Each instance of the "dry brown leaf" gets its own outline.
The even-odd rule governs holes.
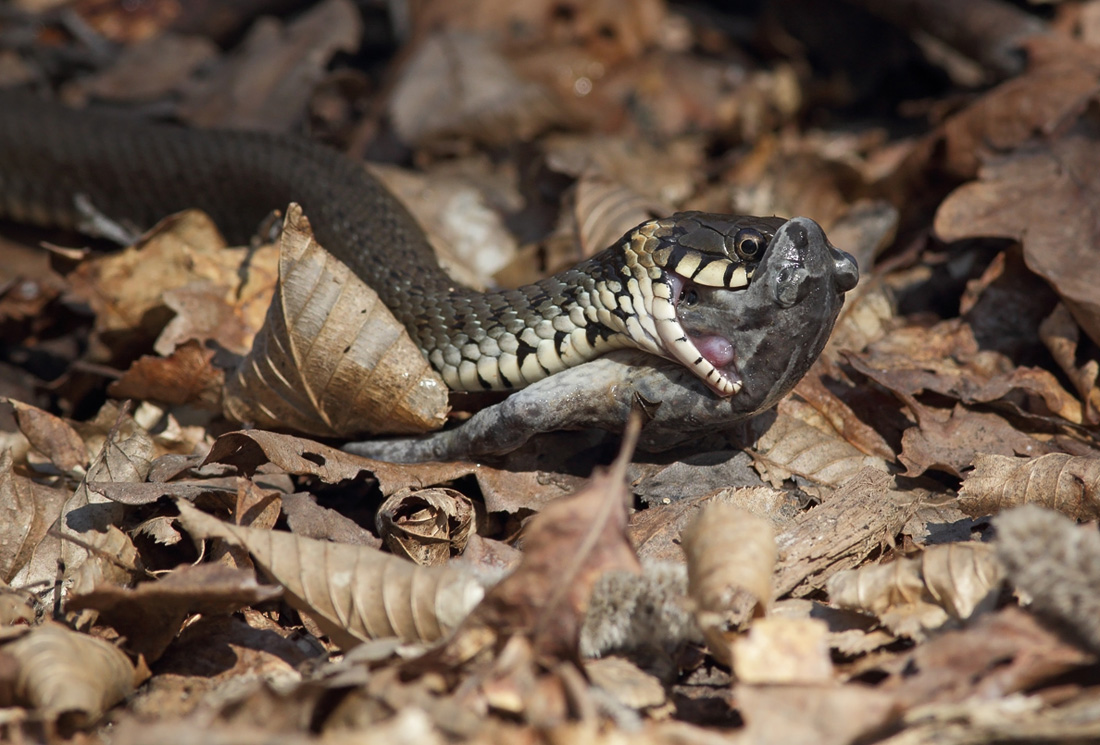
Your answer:
[[[906,429],[902,438],[903,451],[897,458],[907,469],[904,476],[917,476],[930,469],[944,471],[960,478],[976,458],[983,454],[997,454],[1008,456],[1023,454],[1038,456],[1051,452],[1054,447],[1014,427],[1006,418],[991,412],[973,410],[958,404],[951,410],[928,407],[920,404],[914,399],[906,397],[908,408],[916,415],[919,426]]]
[[[224,404],[226,415],[235,420],[278,429],[290,428],[318,436],[345,436],[362,433],[421,433],[443,425],[447,410],[447,390],[445,384],[375,294],[341,262],[325,252],[313,238],[309,223],[297,205],[289,206],[281,238],[280,282],[263,328],[257,336],[250,354],[227,380]]]
[[[125,654],[112,644],[71,630],[63,625],[49,622],[31,630],[20,638],[3,646],[4,653],[16,661],[18,669],[14,692],[17,698],[48,721],[64,716],[72,726],[82,727],[94,722],[108,709],[133,691],[137,682],[135,669]]]
[[[632,662],[622,657],[611,656],[592,660],[586,660],[583,665],[584,671],[593,685],[602,689],[609,694],[619,703],[632,709],[642,710],[663,705],[668,697],[665,688],[656,676],[644,671]]]
[[[745,510],[767,521],[777,530],[789,525],[800,513],[799,502],[791,493],[762,486],[724,488],[703,495],[656,505],[634,512],[630,519],[630,537],[641,558],[681,563],[685,560],[679,536],[701,509],[712,501],[722,503]]]
[[[305,537],[328,540],[342,543],[368,546],[372,548],[381,548],[382,543],[379,538],[350,518],[332,509],[319,505],[312,494],[300,492],[284,494],[281,499],[281,508],[291,533]]]
[[[966,619],[977,613],[990,610],[996,602],[1004,569],[997,559],[992,545],[976,543],[955,543],[929,546],[919,558],[902,558],[885,565],[871,565],[835,574],[826,585],[831,603],[847,608],[872,612],[893,632],[921,640],[931,630],[942,626],[949,618]]]
[[[18,427],[33,447],[46,457],[55,466],[65,473],[77,473],[87,466],[89,459],[88,450],[83,439],[77,431],[62,419],[39,408],[4,396],[1,400],[13,407]]]
[[[942,138],[946,146],[945,161],[950,171],[960,178],[972,178],[985,157],[1017,147],[1035,135],[1053,132],[1081,110],[1088,98],[1094,94],[1100,74],[1100,56],[1095,48],[1076,42],[1064,34],[1037,35],[1023,43],[1030,60],[1028,71],[1003,83],[945,122],[935,139]]]
[[[117,398],[151,399],[172,405],[189,404],[216,411],[221,410],[221,399],[224,382],[224,372],[214,367],[213,362],[216,352],[193,339],[182,344],[166,357],[144,356],[135,361],[119,380],[112,382],[108,389],[108,394]]]
[[[376,512],[377,529],[391,553],[404,557],[422,566],[435,566],[445,564],[451,556],[462,553],[470,536],[476,529],[474,506],[470,499],[454,489],[432,488],[414,492],[402,491],[387,498]]]
[[[124,645],[130,653],[143,655],[147,663],[151,663],[158,659],[179,631],[183,622],[189,615],[197,613],[208,615],[231,613],[246,606],[278,598],[282,592],[279,587],[258,585],[253,571],[236,569],[216,564],[179,567],[155,582],[143,583],[132,589],[102,584],[87,593],[70,595],[66,603],[66,610],[92,609],[99,612],[98,623],[112,627],[126,638]]]
[[[572,215],[579,241],[580,255],[574,257],[574,263],[609,247],[637,225],[656,217],[671,214],[673,210],[654,199],[645,197],[599,174],[585,174],[578,181],[575,187]]]
[[[959,506],[967,514],[973,516],[993,515],[1023,504],[1032,503],[1051,508],[1079,520],[1100,520],[1100,456],[1073,456],[1062,453],[1050,453],[1032,458],[1022,458],[991,454],[979,454],[973,459],[974,470],[967,474],[959,493]]]
[[[350,53],[358,48],[362,33],[362,19],[351,0],[323,0],[285,24],[271,16],[263,17],[253,24],[232,59],[214,72],[196,81],[187,90],[187,98],[180,107],[180,116],[192,125],[286,132],[301,119],[315,84],[322,79],[327,62],[338,52]]]
[[[381,492],[387,496],[404,488],[422,488],[478,472],[479,466],[467,463],[396,464],[364,458],[307,439],[260,430],[250,430],[229,433],[217,439],[203,463],[221,463],[236,466],[243,474],[252,474],[263,464],[270,463],[290,474],[315,476],[325,483],[333,484],[362,477],[364,473],[372,473],[377,478]]]
[[[756,620],[746,633],[732,640],[732,668],[738,682],[748,684],[819,684],[831,682],[835,678],[828,640],[828,627],[824,621],[808,618],[767,617]]]
[[[221,303],[236,308],[238,289],[254,302],[264,302],[262,297],[266,291],[258,280],[238,288],[225,286],[226,278],[238,277],[238,269],[246,257],[246,249],[228,249],[210,218],[198,211],[187,211],[166,218],[156,225],[134,245],[119,252],[81,264],[70,277],[74,292],[88,301],[96,315],[95,328],[100,341],[110,346],[111,359],[129,360],[138,354],[147,352],[149,345],[171,320],[172,312],[165,302],[165,293],[196,282],[213,284],[221,288]],[[239,338],[243,332],[228,334],[230,339]],[[218,315],[222,319],[236,316]]]
[[[1100,343],[1100,303],[1095,288],[1100,285],[1100,263],[1093,260],[1100,233],[1091,218],[1092,199],[1100,189],[1100,173],[1095,156],[1098,126],[1085,118],[1070,131],[1051,142],[1030,145],[988,161],[979,172],[980,180],[962,185],[941,204],[935,217],[935,232],[947,242],[978,237],[1008,238],[1022,242],[1027,266],[1051,285],[1092,340]]]
[[[743,745],[844,745],[871,740],[898,716],[893,696],[868,687],[856,685],[836,686],[759,686],[738,684],[733,691],[738,710],[745,721],[745,728],[737,741]]]
[[[712,654],[724,663],[729,664],[731,632],[753,618],[762,616],[770,602],[772,593],[771,580],[776,561],[775,535],[771,523],[741,509],[719,502],[712,502],[701,509],[681,537],[684,552],[687,558],[689,593],[695,604],[696,619],[706,638]]]
[[[486,35],[466,32],[440,31],[421,40],[402,70],[389,101],[389,114],[397,135],[407,144],[422,146],[447,137],[461,136],[493,144],[530,139],[540,131],[555,123],[564,123],[564,118],[555,100],[541,84],[522,78]]]
[[[203,37],[166,32],[139,43],[123,46],[112,64],[80,81],[79,86],[85,93],[99,99],[131,101],[148,101],[171,96],[184,86],[189,78],[204,65],[212,65],[217,55],[217,47],[211,40]]]
[[[265,574],[283,586],[289,603],[299,610],[310,614],[335,643],[346,650],[366,640],[396,636],[406,642],[431,642],[447,636],[480,600],[484,589],[470,575],[449,567],[420,567],[406,560],[363,546],[346,545],[295,536],[284,532],[241,527],[225,523],[181,501],[177,502],[184,527],[194,538],[220,538],[248,550],[254,562]]]
[[[60,518],[63,504],[69,495],[67,491],[52,489],[15,473],[10,451],[0,452],[0,506],[4,508],[5,518],[0,524],[0,582],[15,582],[21,586],[34,585],[36,581],[49,579],[49,561],[35,562],[34,558],[52,525]],[[48,547],[43,547],[43,554],[52,554]]]
[[[1097,657],[1072,644],[1056,631],[1041,624],[1034,616],[1013,606],[984,616],[962,629],[945,631],[901,656],[890,659],[884,666],[891,676],[880,685],[880,690],[891,693],[902,710],[910,711],[915,706],[941,702],[956,706],[977,699],[1004,698],[1016,692],[1036,689],[1042,682],[1057,678],[1072,670],[1096,664]]]
[[[1084,417],[1086,422],[1093,425],[1100,424],[1100,360],[1092,359],[1083,360],[1078,366],[1078,355],[1080,328],[1064,304],[1059,303],[1054,310],[1039,326],[1039,336],[1061,369],[1073,383],[1081,400],[1084,404]]]
[[[886,472],[887,466],[883,459],[865,454],[847,442],[812,425],[788,415],[779,414],[769,429],[757,441],[750,452],[762,479],[776,487],[781,486],[783,481],[796,475],[815,483],[830,486],[838,486],[848,481],[864,468],[873,468]]]
[[[631,498],[623,479],[640,429],[640,418],[632,416],[619,456],[606,472],[597,472],[585,487],[574,494],[554,501],[530,521],[523,535],[523,556],[517,570],[493,587],[449,645],[448,655],[464,662],[496,642],[517,637],[529,638],[538,660],[575,660],[578,655],[580,633],[595,582],[607,571],[641,572],[640,564],[626,534],[627,513]]]

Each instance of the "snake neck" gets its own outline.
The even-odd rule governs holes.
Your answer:
[[[622,330],[630,309],[608,310],[616,307],[616,299],[608,297],[608,279],[615,273],[614,256],[607,253],[531,285],[484,294],[459,286],[450,285],[445,292],[425,292],[416,301],[428,311],[408,327],[419,346],[452,391],[510,390],[522,387],[595,358],[611,350],[632,345]]]

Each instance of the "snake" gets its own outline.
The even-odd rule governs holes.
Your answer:
[[[738,351],[719,323],[684,324],[687,313],[702,319],[713,292],[743,292],[780,234],[795,236],[821,229],[805,217],[796,225],[783,218],[683,212],[641,223],[608,248],[570,268],[523,287],[482,292],[460,285],[441,269],[426,235],[409,211],[359,162],[308,138],[256,131],[202,130],[101,111],[71,109],[27,92],[0,91],[0,218],[54,228],[86,229],[87,206],[109,219],[147,227],[171,213],[195,207],[208,213],[230,241],[246,242],[268,215],[294,201],[303,206],[319,243],[367,283],[408,331],[414,342],[452,391],[516,390],[620,348],[633,348],[677,362],[692,371],[718,398],[737,395],[744,383]],[[852,256],[826,243],[833,291],[841,296],[857,284],[858,270]],[[797,258],[788,269],[797,273],[802,260]]]

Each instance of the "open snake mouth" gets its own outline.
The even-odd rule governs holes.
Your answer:
[[[657,329],[665,350],[676,360],[691,369],[719,396],[726,397],[737,394],[743,386],[743,380],[737,365],[737,357],[734,345],[728,338],[717,334],[692,334],[685,329],[677,318],[677,310],[682,303],[694,304],[695,291],[692,281],[674,272],[665,271],[665,279],[670,291],[670,297],[661,304],[668,303],[661,316],[670,316],[674,323],[659,323]]]

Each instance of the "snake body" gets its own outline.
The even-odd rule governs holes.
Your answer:
[[[321,245],[346,264],[378,293],[452,390],[517,389],[618,348],[633,347],[684,363],[722,397],[736,393],[742,385],[735,352],[718,329],[684,327],[680,310],[707,300],[709,289],[734,290],[746,288],[784,219],[684,213],[640,225],[607,250],[568,270],[521,288],[482,293],[460,286],[441,270],[422,230],[401,203],[359,164],[324,146],[304,139],[258,132],[202,131],[93,112],[70,110],[27,94],[0,92],[0,217],[47,226],[81,228],[80,198],[106,217],[147,227],[168,213],[194,207],[208,212],[231,241],[245,241],[267,215],[293,201],[303,205]],[[839,294],[851,288],[858,276],[852,258],[830,247]]]

